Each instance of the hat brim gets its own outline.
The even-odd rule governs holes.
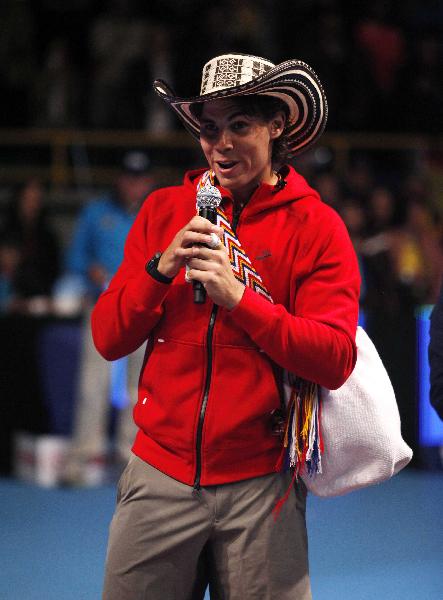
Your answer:
[[[200,124],[190,111],[191,104],[244,95],[264,95],[276,97],[283,101],[289,108],[289,119],[285,129],[288,139],[288,151],[293,156],[305,150],[319,138],[325,129],[328,112],[327,100],[319,79],[311,67],[302,61],[294,60],[288,60],[272,68],[264,74],[244,84],[211,92],[203,95],[185,98],[175,96],[171,88],[162,80],[155,80],[153,85],[156,92],[177,114],[193,137],[200,139]]]

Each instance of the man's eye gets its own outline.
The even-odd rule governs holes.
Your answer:
[[[248,121],[244,120],[237,120],[239,121],[234,121],[231,126],[231,128],[234,132],[243,133],[248,131],[251,125],[252,124]]]
[[[248,123],[245,121],[237,121],[233,123],[232,124],[231,126],[234,131],[238,131],[244,129],[248,126]]]
[[[212,133],[213,133],[218,130],[217,129],[216,125],[213,123],[205,123],[202,127],[202,128],[205,132]]]

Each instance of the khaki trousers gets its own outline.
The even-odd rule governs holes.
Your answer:
[[[290,474],[275,473],[235,483],[202,488],[198,491],[167,476],[133,455],[118,483],[117,506],[111,525],[106,566],[103,600],[198,600],[203,598],[205,585],[209,581],[211,599],[248,600],[309,600],[311,596],[308,568],[308,557],[305,515],[306,491],[301,481],[293,488],[276,521],[272,512],[276,500],[282,497],[290,484]]]
[[[76,405],[71,448],[69,460],[79,464],[88,459],[105,455],[108,447],[108,433],[110,406],[108,395],[111,375],[110,366],[99,354],[93,343],[90,318],[91,310],[89,310],[84,318],[82,345]],[[138,381],[143,360],[145,347],[143,344],[138,350],[128,356],[127,367],[127,382],[129,395],[131,402],[119,412],[116,428],[116,448],[119,458],[126,461],[131,455],[130,449],[135,437],[137,430],[133,420],[133,405],[137,402]]]

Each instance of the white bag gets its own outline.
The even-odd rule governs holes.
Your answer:
[[[387,480],[407,465],[412,457],[412,451],[401,437],[400,418],[393,388],[385,368],[374,345],[364,330],[358,326],[356,335],[357,361],[353,372],[343,386],[334,391],[320,387],[321,409],[321,427],[324,445],[324,451],[322,455],[322,472],[314,475],[303,474],[302,478],[309,491],[318,496],[324,497],[342,495],[355,490]]]

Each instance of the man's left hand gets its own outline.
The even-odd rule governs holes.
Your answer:
[[[176,254],[184,258],[189,266],[187,277],[192,280],[200,281],[204,286],[208,294],[216,304],[225,308],[231,310],[239,303],[243,295],[245,286],[235,278],[228,256],[227,250],[221,242],[217,249],[211,249],[204,246],[194,246],[187,248],[179,248],[175,250]]]

